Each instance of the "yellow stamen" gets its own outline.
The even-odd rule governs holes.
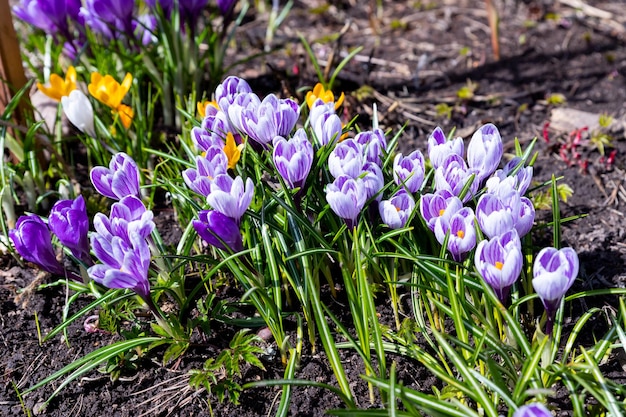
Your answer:
[[[445,213],[445,209],[440,209],[439,212],[439,216],[441,216]]]
[[[496,269],[501,270],[502,270],[503,266],[503,263],[502,262],[496,261],[495,265]]]
[[[457,237],[458,237],[462,239],[463,238],[465,234],[463,230],[460,230],[456,232]]]

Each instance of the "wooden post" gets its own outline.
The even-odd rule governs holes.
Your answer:
[[[0,0],[0,114],[3,113],[6,107],[10,101],[13,93],[23,87],[26,83],[26,79],[23,67],[18,40],[16,34],[13,24],[12,15],[9,4],[9,0]],[[14,118],[19,122],[22,115],[16,114]],[[19,106],[23,109],[25,106]]]

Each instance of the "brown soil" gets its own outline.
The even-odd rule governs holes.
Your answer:
[[[626,105],[626,57],[623,4],[617,1],[585,1],[588,7],[580,11],[567,6],[573,1],[516,3],[509,0],[498,3],[501,21],[501,60],[493,60],[486,14],[482,0],[414,2],[384,1],[380,15],[373,0],[368,6],[354,6],[354,0],[344,0],[327,7],[320,1],[298,2],[274,38],[277,53],[235,69],[232,73],[248,78],[258,92],[273,91],[297,94],[297,88],[314,83],[315,73],[297,40],[300,31],[312,45],[323,67],[331,54],[337,59],[356,46],[364,47],[340,74],[335,90],[344,90],[348,97],[345,107],[348,114],[358,114],[361,126],[371,125],[372,103],[377,103],[380,126],[394,132],[407,123],[398,148],[405,151],[417,148],[424,150],[427,136],[437,124],[467,138],[481,123],[494,122],[498,127],[510,153],[515,137],[525,145],[538,136],[535,175],[540,182],[560,175],[575,192],[562,207],[562,218],[586,213],[586,217],[565,224],[562,244],[576,248],[582,262],[578,289],[626,286],[626,175]],[[218,403],[188,389],[184,375],[226,345],[234,329],[216,327],[208,347],[190,349],[174,366],[164,367],[148,358],[140,361],[139,370],[114,381],[96,372],[68,386],[43,411],[38,408],[56,386],[40,389],[23,400],[34,415],[59,416],[167,416],[213,415],[220,416],[272,416],[279,389],[258,389],[243,391],[240,406]],[[0,415],[9,416],[26,415],[15,393],[23,390],[94,349],[115,340],[114,335],[87,333],[79,324],[69,327],[67,342],[58,337],[39,346],[36,317],[43,335],[59,323],[65,301],[65,289],[56,287],[16,297],[19,289],[32,287],[38,280],[35,270],[19,266],[10,256],[2,257],[0,276],[0,369],[4,369],[0,394]],[[617,150],[613,164],[600,163],[600,151],[583,142],[581,160],[589,159],[588,169],[563,161],[557,153],[573,129],[584,127],[582,118],[570,116],[564,121],[554,117],[550,96],[559,93],[567,100],[558,107],[612,115],[615,121],[608,132],[614,139],[608,153]],[[290,416],[321,416],[327,410],[343,406],[332,393],[314,388],[297,388],[293,394]],[[334,378],[323,354],[305,354],[296,377],[333,384]],[[400,359],[399,378],[407,385],[430,393],[435,380],[416,364]],[[344,364],[360,407],[377,406],[369,404],[367,387],[359,377],[363,370],[353,352],[344,352]],[[264,35],[264,16],[251,16],[239,36],[239,53],[249,53]],[[283,369],[277,357],[264,359],[266,370],[244,369],[242,381],[282,378]],[[626,375],[615,360],[604,369],[610,378],[625,383]],[[171,211],[158,211],[158,229],[172,224]],[[471,98],[460,99],[456,93],[469,84],[476,86]],[[563,410],[560,415],[569,415],[566,398],[554,400]],[[600,306],[615,304],[613,299],[587,300]],[[548,143],[542,138],[546,122],[550,122]],[[448,104],[450,114],[441,114],[441,103]],[[382,317],[392,314],[381,306]],[[331,37],[340,32],[344,34],[336,41]]]

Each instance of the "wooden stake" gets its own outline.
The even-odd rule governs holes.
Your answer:
[[[9,4],[9,0],[0,0],[0,114],[3,113],[6,107],[10,101],[13,93],[23,87],[26,83],[26,79],[23,67],[18,40],[16,34],[13,24],[12,15]],[[15,114],[16,123],[20,121],[21,115]],[[24,106],[20,106],[23,112]]]

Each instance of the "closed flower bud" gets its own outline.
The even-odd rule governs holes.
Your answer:
[[[449,155],[454,154],[462,158],[464,151],[464,143],[462,138],[458,136],[455,140],[448,141],[444,133],[440,127],[436,127],[429,137],[428,140],[428,155],[432,165],[436,169],[443,164],[444,161]]]
[[[55,203],[50,212],[48,219],[49,229],[56,235],[60,242],[70,250],[75,257],[89,265],[93,263],[89,254],[90,250],[88,237],[89,225],[89,220],[84,200],[81,195],[74,200],[61,200]]]
[[[345,221],[349,230],[353,229],[356,225],[357,220],[367,200],[367,191],[361,179],[354,179],[344,175],[336,178],[334,182],[326,186],[326,199],[334,213]]]
[[[405,157],[400,153],[394,158],[393,169],[394,180],[398,185],[402,185],[411,193],[415,193],[419,191],[423,183],[425,172],[425,166],[423,154],[417,149]]]
[[[476,173],[477,183],[488,177],[496,170],[501,160],[503,153],[503,146],[501,137],[498,130],[495,125],[489,123],[481,127],[474,133],[467,149],[467,159],[469,167],[472,171]]]
[[[61,101],[64,113],[70,122],[78,129],[82,132],[92,137],[96,137],[94,125],[94,115],[92,105],[87,96],[79,90],[73,90],[68,94],[70,95],[61,97]]]
[[[13,242],[16,250],[24,259],[37,265],[42,269],[56,275],[64,275],[65,271],[61,264],[57,261],[55,251],[52,245],[50,232],[48,227],[40,217],[36,215],[31,214],[22,216],[18,219],[15,229],[9,230],[9,236]]]
[[[299,129],[289,141],[284,138],[279,136],[274,139],[273,144],[273,160],[277,170],[284,180],[291,189],[303,186],[313,163],[314,153],[312,145],[303,129]]]

